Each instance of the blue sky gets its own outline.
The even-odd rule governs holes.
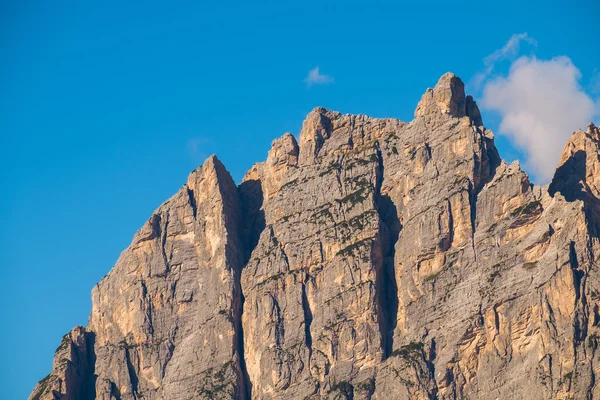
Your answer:
[[[543,181],[544,156],[534,153],[528,131],[543,135],[557,126],[568,126],[541,141],[558,144],[593,111],[579,115],[573,105],[583,109],[597,99],[600,89],[597,22],[600,18],[600,5],[593,1],[554,2],[550,1],[452,2],[305,1],[168,3],[148,2],[45,2],[4,0],[0,5],[0,218],[4,225],[0,245],[2,327],[0,334],[3,399],[25,399],[36,382],[50,372],[53,353],[63,335],[77,324],[85,324],[91,308],[90,290],[107,273],[132,236],[156,208],[185,182],[187,174],[212,153],[216,153],[238,182],[253,163],[264,159],[273,139],[288,131],[298,135],[304,116],[317,105],[340,111],[410,120],[421,94],[449,70],[462,77],[477,100],[485,99],[484,122],[494,131],[505,129],[496,141],[505,159],[521,158],[528,169]],[[532,131],[511,123],[513,114],[532,105],[512,100],[537,97],[564,99],[532,111],[539,122]],[[514,34],[528,34],[517,38],[520,46],[501,52]],[[553,105],[565,103],[564,113],[551,112]],[[567,86],[559,84],[562,76],[574,78]],[[530,84],[527,71],[541,79]],[[486,76],[482,84],[474,84],[482,73]],[[494,69],[487,74],[491,59]]]

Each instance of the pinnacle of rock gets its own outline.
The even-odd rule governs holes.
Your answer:
[[[437,112],[450,115],[456,117],[462,117],[466,115],[466,100],[463,81],[450,72],[448,72],[441,77],[433,89],[428,89],[422,97],[415,112],[415,117],[426,116]]]
[[[600,397],[598,354],[600,291],[600,146],[598,130],[593,124],[571,135],[549,188],[533,185],[517,161],[509,164],[499,158],[492,133],[483,127],[479,110],[460,79],[449,72],[422,96],[412,122],[343,114],[318,107],[304,121],[298,142],[289,132],[274,140],[265,161],[254,164],[237,187],[224,165],[214,155],[190,174],[186,183],[150,216],[108,274],[92,290],[92,309],[88,326],[73,328],[58,347],[51,373],[36,385],[29,400],[290,399],[463,399],[467,398],[572,399]]]
[[[595,126],[593,122],[590,122],[587,127],[586,133],[590,136],[596,139],[596,140],[600,140],[600,130],[599,128]]]
[[[272,147],[268,154],[267,161],[269,164],[274,166],[279,165],[297,165],[299,153],[299,146],[294,136],[289,132],[284,134],[281,138],[275,139],[272,143]]]
[[[310,112],[303,123],[300,135],[300,164],[310,163],[314,160],[326,139],[328,139],[331,133],[332,127],[331,119],[337,117],[336,113],[330,111],[322,107],[317,107]]]
[[[423,95],[415,111],[415,117],[431,117],[440,114],[446,114],[458,118],[468,116],[472,118],[476,125],[482,125],[481,116],[478,108],[475,102],[471,96],[465,96],[464,84],[460,78],[450,72],[446,72],[439,80],[433,89],[428,89]]]

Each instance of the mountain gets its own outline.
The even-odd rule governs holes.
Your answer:
[[[499,157],[492,132],[485,128],[474,99],[465,95],[462,81],[449,72],[422,96],[411,122],[342,114],[321,108],[314,109],[304,121],[298,142],[290,133],[274,140],[266,161],[254,164],[238,187],[215,155],[190,174],[186,184],[154,212],[108,274],[92,290],[93,305],[88,327],[76,327],[64,337],[56,352],[52,372],[37,385],[29,399],[175,400],[192,399],[567,399],[600,398],[598,348],[600,325],[600,132],[594,125],[574,133],[566,145],[552,183],[544,187],[533,185],[517,163],[508,164]]]

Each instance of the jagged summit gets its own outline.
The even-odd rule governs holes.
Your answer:
[[[554,196],[558,192],[569,201],[581,200],[590,226],[590,233],[600,239],[600,131],[594,124],[590,122],[585,132],[581,130],[575,131],[568,141],[565,146],[553,179],[549,186],[549,193]]]
[[[600,130],[599,128],[595,126],[593,122],[590,122],[587,127],[586,133],[597,141],[600,141]]]
[[[415,111],[415,117],[428,117],[433,114],[440,113],[447,114],[458,118],[468,116],[473,119],[475,125],[483,125],[478,107],[471,96],[465,96],[464,85],[461,79],[449,71],[441,77],[436,85],[433,89],[428,89],[422,97]]]
[[[52,372],[35,387],[30,400],[281,399],[396,399],[599,398],[600,390],[597,384],[600,293],[599,254],[600,153],[597,128],[592,125],[570,137],[550,188],[532,185],[518,163],[508,164],[499,158],[492,133],[483,126],[477,107],[458,77],[448,73],[423,95],[412,122],[345,114],[317,107],[305,119],[298,142],[289,132],[274,140],[265,161],[254,164],[238,187],[216,155],[192,172],[181,189],[154,212],[106,277],[92,290],[92,310],[87,327],[77,327],[65,336],[55,355]]]

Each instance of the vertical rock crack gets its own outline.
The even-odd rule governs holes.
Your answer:
[[[381,336],[382,357],[383,361],[390,356],[393,348],[393,335],[397,322],[398,302],[398,290],[395,273],[395,246],[402,228],[395,205],[389,196],[381,193],[384,177],[384,160],[378,143],[376,143],[377,158],[378,166],[375,193],[375,208],[379,215],[381,225],[380,234],[380,241],[382,249],[382,259],[380,265],[375,265],[376,281],[377,313],[379,328]]]

